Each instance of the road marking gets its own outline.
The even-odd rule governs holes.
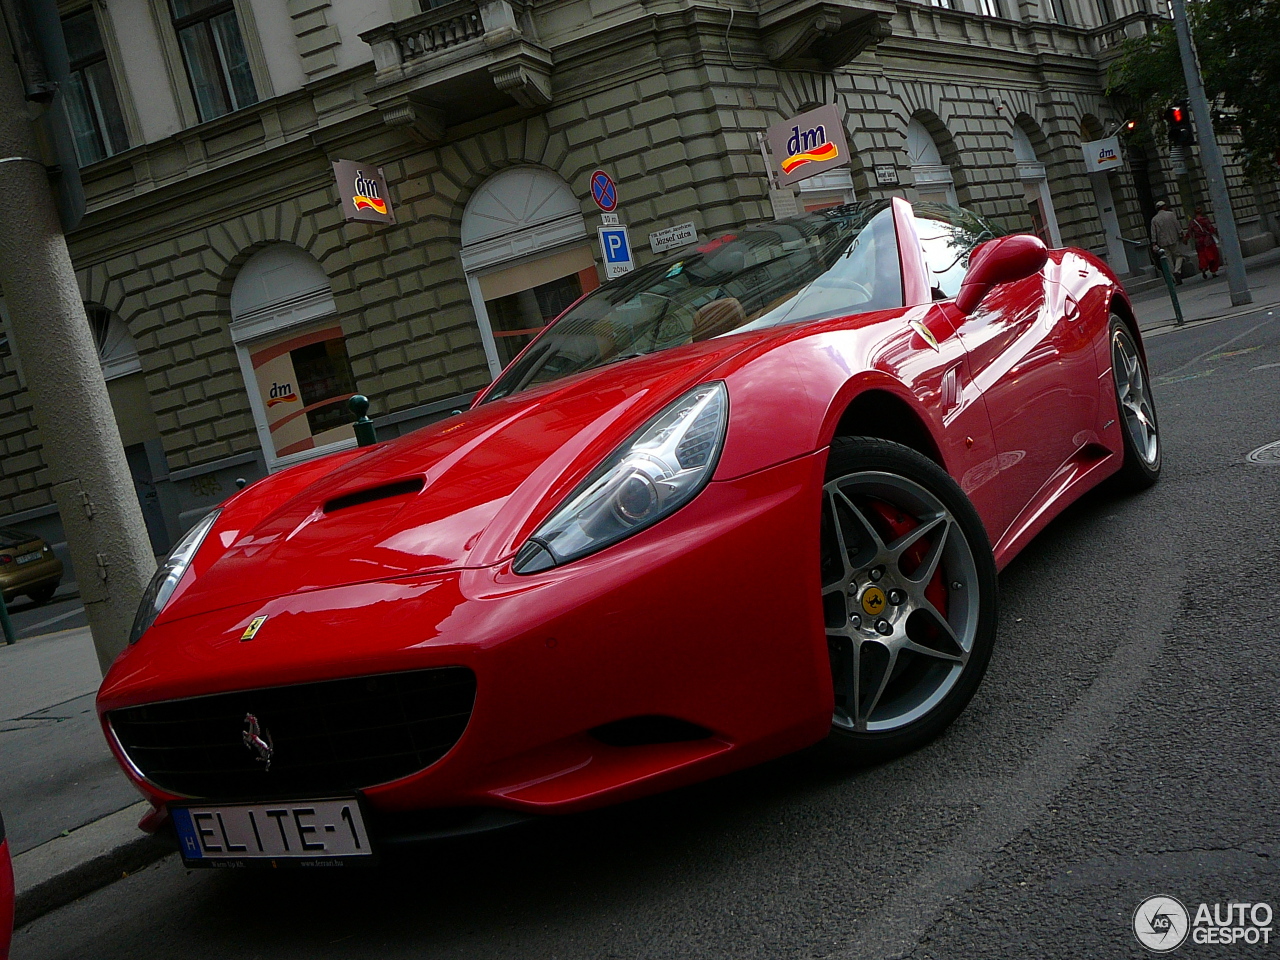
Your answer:
[[[1169,377],[1219,352],[1271,322],[1274,318],[1269,316],[1257,324],[1221,344],[1214,346],[1170,371],[1164,377]]]
[[[53,624],[85,612],[83,608],[81,607],[23,628],[18,633],[25,634],[29,631]]]
[[[1280,368],[1280,362],[1275,363],[1269,363],[1253,367],[1251,372],[1254,372],[1271,369]]]
[[[1230,358],[1248,354],[1256,351],[1262,348],[1261,344],[1237,350],[1218,353],[1206,358],[1208,360],[1214,360]]]
[[[1164,377],[1155,378],[1153,382],[1158,386],[1162,386],[1189,381],[1210,376],[1215,372],[1216,368],[1211,368],[1204,371],[1180,376]]]

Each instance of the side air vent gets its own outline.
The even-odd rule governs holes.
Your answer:
[[[610,746],[626,747],[694,741],[709,738],[712,734],[710,730],[699,725],[673,717],[657,715],[645,715],[622,719],[591,729],[590,734],[598,740]]]
[[[423,477],[418,476],[356,491],[333,498],[324,504],[324,512],[329,513],[376,501],[419,492],[423,489],[425,481]]]

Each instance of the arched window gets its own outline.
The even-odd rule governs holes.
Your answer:
[[[157,553],[167,552],[172,541],[157,487],[156,472],[164,463],[164,449],[134,340],[125,323],[109,309],[94,303],[85,303],[85,312],[94,338],[112,409],[153,550]]]
[[[958,206],[958,198],[954,184],[954,177],[950,166],[943,162],[938,145],[933,136],[920,120],[913,118],[909,121],[907,133],[907,146],[916,193],[919,200],[943,203]]]
[[[133,338],[125,324],[112,312],[97,304],[85,303],[86,315],[97,346],[104,377],[107,381],[141,372],[141,364]]]
[[[595,260],[578,200],[566,182],[551,171],[535,167],[515,167],[496,174],[478,188],[466,206],[461,224],[462,260],[491,371],[495,377],[536,333],[580,296],[600,285]]]
[[[1062,247],[1062,242],[1052,197],[1049,189],[1045,165],[1041,160],[1024,125],[1037,129],[1029,116],[1019,116],[1013,127],[1013,149],[1017,174],[1022,186],[1029,213],[1036,233],[1051,247]]]
[[[235,279],[231,295],[232,335],[269,470],[354,445],[353,417],[346,403],[357,391],[328,278],[316,259],[292,244],[282,243],[266,247],[248,259]]]

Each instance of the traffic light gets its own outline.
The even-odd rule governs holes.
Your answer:
[[[1170,106],[1166,112],[1165,117],[1168,127],[1168,136],[1170,145],[1184,147],[1192,145],[1195,141],[1189,110],[1186,101],[1181,101]]]

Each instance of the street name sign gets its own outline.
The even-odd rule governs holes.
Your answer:
[[[654,232],[649,235],[651,249],[655,254],[664,252],[697,241],[698,237],[696,224],[692,222],[688,222]]]

